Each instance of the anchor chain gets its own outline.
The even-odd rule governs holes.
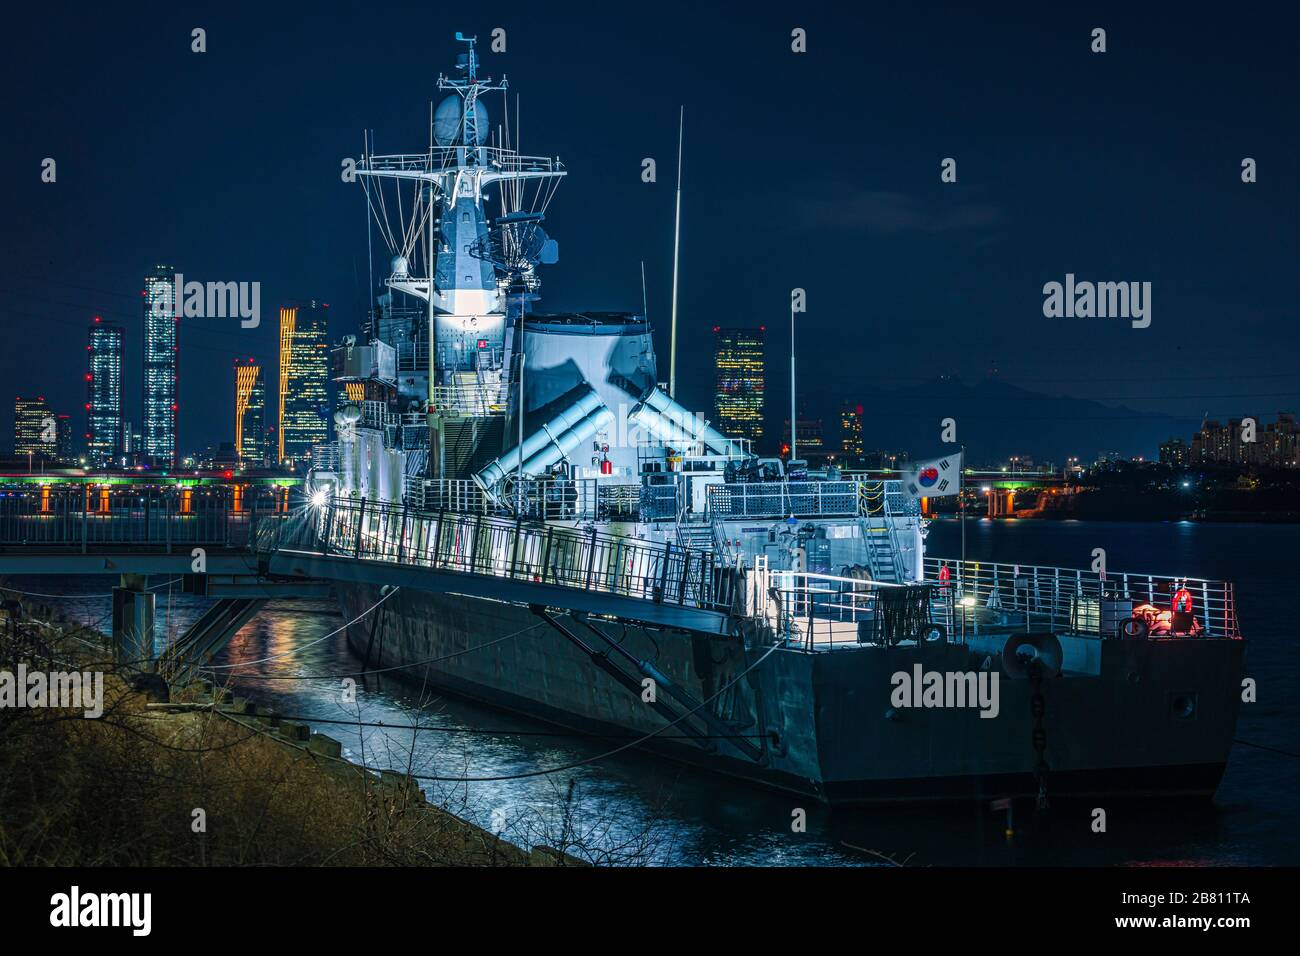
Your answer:
[[[1047,773],[1049,768],[1045,758],[1047,739],[1044,721],[1046,707],[1045,698],[1042,692],[1042,677],[1039,665],[1035,663],[1030,666],[1030,675],[1033,691],[1030,702],[1030,709],[1034,722],[1031,737],[1032,745],[1037,757],[1034,773],[1038,786],[1036,805],[1039,810],[1048,809],[1047,786]]]

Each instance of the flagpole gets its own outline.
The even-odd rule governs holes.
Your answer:
[[[960,594],[962,603],[961,608],[962,640],[965,641],[966,606],[965,601],[966,539],[965,516],[964,483],[964,466],[965,462],[964,445],[960,449],[959,470],[959,517],[961,528],[961,553],[959,565],[959,574],[958,593]]]
[[[966,538],[964,488],[964,445],[961,445],[961,457],[959,461],[959,510],[961,526],[961,554],[962,576],[964,579],[964,573],[966,558]]]

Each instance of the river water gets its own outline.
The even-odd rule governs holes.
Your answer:
[[[1240,619],[1248,642],[1247,674],[1258,681],[1258,702],[1244,706],[1229,766],[1214,803],[1108,807],[1107,833],[1092,833],[1088,808],[1055,808],[1043,817],[1022,812],[1013,840],[1004,836],[1004,815],[974,806],[827,811],[802,798],[765,791],[632,752],[592,761],[623,741],[578,737],[383,677],[361,677],[354,702],[344,703],[342,675],[358,672],[361,662],[345,645],[338,608],[326,602],[273,602],[231,642],[216,662],[237,690],[284,714],[309,719],[314,729],[340,739],[350,759],[448,780],[420,780],[430,799],[517,843],[575,842],[603,862],[703,865],[879,865],[888,860],[913,865],[1158,865],[1171,864],[1300,865],[1300,759],[1274,750],[1300,754],[1300,658],[1295,651],[1298,594],[1289,582],[1286,562],[1300,551],[1300,526],[969,520],[966,551],[969,559],[1087,568],[1094,548],[1105,548],[1109,569],[1229,580],[1237,583]],[[11,584],[35,591],[85,595],[61,601],[80,619],[106,627],[108,581],[101,579],[21,579]],[[205,602],[163,588],[157,589],[158,641],[180,631],[200,614]],[[926,552],[956,558],[960,539],[955,521],[932,523]],[[806,832],[792,832],[795,810],[806,810]]]

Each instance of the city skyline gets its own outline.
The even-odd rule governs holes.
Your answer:
[[[235,382],[230,412],[232,442],[222,435],[206,449],[229,443],[246,468],[269,462],[269,443],[275,441],[277,466],[287,457],[300,466],[310,460],[310,447],[325,440],[329,430],[329,352],[334,346],[323,318],[329,306],[310,300],[281,308],[276,427],[266,424],[265,370],[253,358],[234,360]],[[41,454],[48,460],[74,462],[83,456],[90,465],[137,455],[152,459],[144,445],[132,448],[131,422],[124,417],[124,328],[97,315],[90,322],[87,361],[84,447],[72,439],[72,417],[55,409],[43,399],[16,399],[14,455]],[[1134,460],[1159,461],[1183,466],[1219,463],[1285,468],[1300,467],[1300,430],[1294,413],[1280,409],[1271,422],[1252,414],[1227,419],[1226,425],[1208,416],[1188,436],[1172,435],[1158,444],[1153,454],[1133,456]],[[761,448],[788,453],[789,418],[782,420],[780,436],[765,435],[763,391],[768,374],[764,327],[714,328],[715,416],[731,435],[766,440]],[[862,457],[868,449],[863,436],[866,408],[846,398],[840,402],[837,438],[826,444],[824,419],[809,413],[801,400],[799,426],[801,447],[819,458],[848,461]],[[57,426],[55,441],[32,440],[34,401]],[[1243,440],[1242,422],[1254,422],[1260,438]],[[1092,460],[1084,449],[1083,462],[1126,456],[1100,450]],[[313,319],[297,329],[297,312],[305,307]],[[362,400],[349,383],[342,394],[349,402]],[[200,447],[178,449],[179,457],[195,458]],[[289,421],[287,440],[292,453],[284,456],[283,422]],[[245,438],[244,425],[252,426],[255,438]],[[147,308],[143,326],[147,333],[150,315]]]

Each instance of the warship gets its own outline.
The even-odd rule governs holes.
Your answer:
[[[1229,758],[1241,691],[1243,649],[1232,584],[1178,577],[965,561],[926,554],[927,521],[913,488],[865,473],[808,470],[798,459],[760,459],[747,439],[726,435],[675,399],[675,376],[662,383],[646,313],[541,311],[539,267],[558,264],[559,246],[543,228],[548,207],[567,171],[557,159],[520,154],[505,81],[482,77],[474,39],[459,35],[456,69],[436,80],[442,98],[430,112],[427,148],[415,153],[375,155],[369,139],[355,170],[390,265],[361,334],[345,338],[331,356],[340,395],[333,441],[317,448],[308,482],[317,534],[359,568],[355,579],[336,583],[350,645],[369,667],[393,667],[420,684],[565,728],[634,742],[639,749],[833,804],[1019,798],[1212,796]],[[452,570],[436,590],[385,582],[360,570],[374,562]],[[608,596],[583,610],[562,595]],[[494,577],[511,585],[493,592],[477,582]]]

